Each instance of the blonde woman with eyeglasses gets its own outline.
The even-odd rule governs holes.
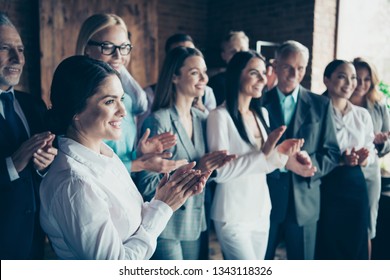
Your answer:
[[[135,117],[140,114],[145,112],[147,108],[147,101],[146,94],[130,74],[124,66],[129,63],[133,46],[130,40],[129,32],[125,23],[122,18],[114,14],[103,14],[95,14],[86,19],[82,25],[78,36],[76,48],[76,54],[80,55],[84,55],[94,59],[106,62],[115,70],[120,74],[122,85],[126,94],[123,101],[127,112],[125,119],[122,125],[123,132],[121,138],[116,141],[106,141],[126,166],[129,172],[137,172],[143,170],[148,170],[160,173],[169,172],[188,162],[184,160],[170,161],[171,154],[164,151],[176,144],[176,137],[170,133],[165,133],[148,139],[149,130],[141,137],[137,146],[137,127],[135,121]]]

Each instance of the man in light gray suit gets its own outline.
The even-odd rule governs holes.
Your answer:
[[[327,174],[336,166],[340,154],[333,123],[331,117],[331,107],[329,99],[315,94],[302,87],[300,83],[304,77],[309,58],[309,50],[297,41],[287,41],[280,45],[276,51],[276,57],[274,65],[278,80],[277,86],[262,96],[262,104],[268,110],[271,130],[283,125],[287,125],[287,129],[280,141],[290,138],[303,138],[305,142],[302,149],[308,153],[311,159],[311,164],[303,164],[298,168],[287,170],[291,164],[287,163],[286,169],[275,171],[267,176],[272,205],[270,231],[266,259],[274,259],[276,247],[281,240],[285,241],[288,259],[314,259],[316,230],[320,207],[320,189],[321,177]]]

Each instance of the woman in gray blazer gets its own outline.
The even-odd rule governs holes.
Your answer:
[[[170,51],[164,61],[157,85],[155,98],[152,108],[152,113],[145,121],[142,128],[142,132],[150,128],[151,136],[169,131],[177,135],[177,144],[169,150],[173,155],[174,160],[184,159],[197,162],[196,168],[202,173],[219,168],[236,156],[229,156],[226,151],[217,151],[206,154],[205,124],[206,118],[205,114],[192,106],[194,98],[203,96],[208,79],[206,66],[203,56],[198,49],[179,47]],[[201,233],[207,230],[204,203],[204,192],[189,199],[172,217],[167,226],[158,239],[157,249],[153,257],[155,259],[198,259],[201,246]],[[143,171],[139,175],[139,189],[146,200],[150,200],[154,195],[155,190],[158,185],[162,175],[154,172]]]
[[[386,104],[382,102],[380,93],[376,89],[376,87],[380,82],[374,67],[366,60],[362,58],[355,58],[353,62],[356,69],[357,77],[357,86],[350,99],[353,104],[367,109],[371,116],[373,123],[375,136],[374,143],[378,154],[375,158],[375,163],[362,169],[367,183],[370,212],[369,235],[369,245],[376,236],[378,209],[381,187],[381,183],[379,162],[378,158],[387,154],[390,150],[390,143],[389,132],[390,128],[389,117],[389,113]],[[382,246],[376,246],[380,250]],[[377,229],[381,229],[381,224]]]

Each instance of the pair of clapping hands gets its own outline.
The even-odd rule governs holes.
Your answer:
[[[343,153],[342,158],[342,163],[349,166],[355,166],[359,165],[362,166],[366,166],[368,161],[369,154],[369,150],[368,149],[363,147],[357,150],[355,148],[349,149],[348,149]],[[380,145],[383,144],[388,140],[390,136],[390,132],[380,132],[375,134],[374,141],[372,142],[376,145]]]
[[[165,151],[176,145],[177,140],[176,136],[170,132],[165,132],[149,138],[150,133],[150,129],[147,129],[139,141],[137,148],[137,160],[133,162],[132,172],[136,171],[145,170],[160,173],[169,173],[188,163],[187,159],[175,160],[171,160],[172,153]],[[236,158],[236,155],[228,155],[226,151],[215,151],[204,155],[197,163],[196,167],[201,173],[205,173],[211,170],[212,171],[222,166],[228,162]]]
[[[16,170],[18,173],[25,169],[29,162],[32,160],[35,169],[41,172],[45,170],[52,162],[57,154],[57,149],[52,146],[55,135],[50,132],[45,132],[36,134],[21,144],[21,145],[14,153],[11,157]]]
[[[174,211],[184,204],[187,199],[191,196],[198,194],[202,192],[208,179],[214,170],[219,168],[236,158],[236,155],[228,155],[226,151],[217,151],[205,154],[202,158],[199,159],[198,163],[194,162],[188,163],[188,160],[169,160],[172,154],[164,151],[176,145],[176,136],[169,132],[164,133],[148,138],[150,134],[150,130],[148,128],[140,140],[137,149],[140,152],[139,157],[150,163],[145,164],[148,170],[160,173],[165,173],[158,186],[154,198],[164,202],[170,206]],[[172,170],[177,170],[170,176],[169,174]]]
[[[283,125],[277,128],[271,132],[268,136],[267,140],[263,146],[262,151],[266,156],[270,154],[272,150],[276,148],[278,152],[285,155],[289,157],[285,167],[300,176],[305,177],[310,177],[314,175],[317,170],[315,166],[313,166],[310,156],[308,155],[306,151],[302,151],[300,150],[304,143],[304,139],[287,139],[283,141],[283,142],[276,146],[277,143],[285,131],[286,131],[287,127]]]
[[[369,154],[369,150],[368,149],[363,147],[362,149],[356,150],[355,148],[349,149],[348,149],[343,153],[342,158],[343,162],[341,163],[350,166],[355,166],[359,165],[362,166],[366,166],[367,164]]]

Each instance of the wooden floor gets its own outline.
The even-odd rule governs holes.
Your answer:
[[[211,229],[210,233],[209,256],[210,260],[223,260],[223,259],[220,246],[215,233],[213,229]],[[53,260],[57,259],[57,258],[48,241],[46,242],[45,253],[45,259],[49,260]],[[276,252],[275,260],[282,260],[286,259],[286,254],[283,245],[279,246]]]

